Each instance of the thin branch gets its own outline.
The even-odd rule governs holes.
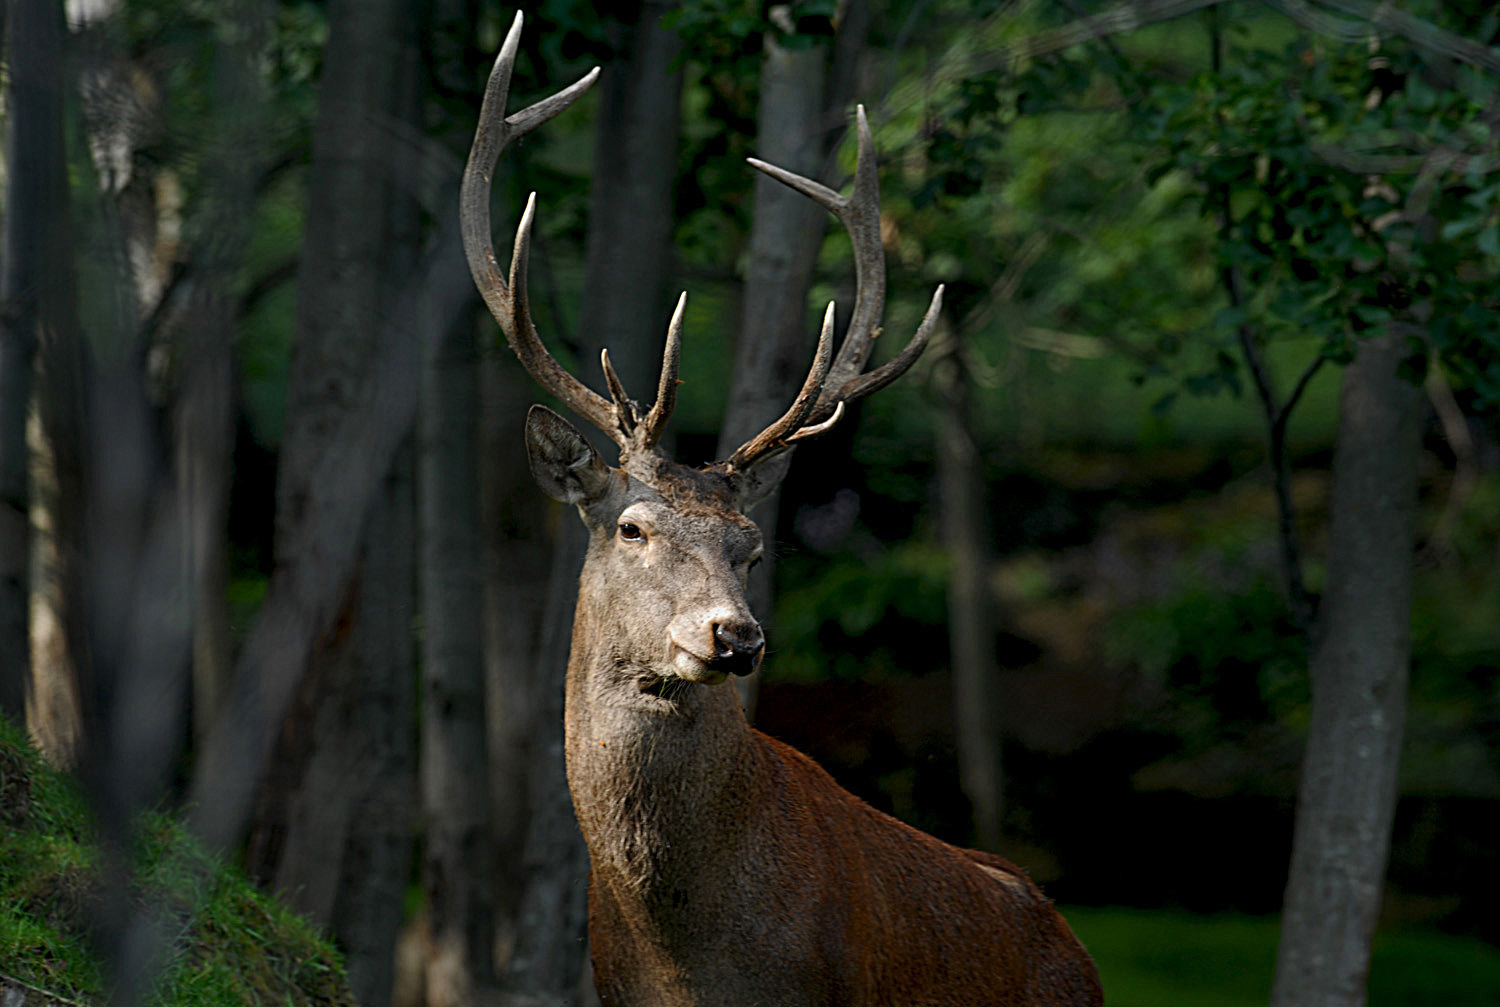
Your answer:
[[[1293,409],[1299,401],[1311,380],[1326,362],[1328,358],[1319,353],[1306,367],[1296,383],[1291,393],[1281,407],[1275,418],[1276,427],[1284,429],[1287,424]]]
[[[1229,0],[1144,0],[1138,3],[1126,3],[1056,28],[1039,32],[1011,45],[992,52],[967,69],[968,73],[1007,68],[1017,62],[1064,49],[1086,42],[1138,29],[1223,3]]]
[[[1309,633],[1313,618],[1313,607],[1306,591],[1295,507],[1291,492],[1291,475],[1285,447],[1287,419],[1316,367],[1305,372],[1287,403],[1278,407],[1274,390],[1255,334],[1245,316],[1245,300],[1241,275],[1237,266],[1231,261],[1224,266],[1221,273],[1231,307],[1242,315],[1236,333],[1241,351],[1251,375],[1267,426],[1268,457],[1277,504],[1278,532],[1289,610],[1294,623],[1306,638]],[[1221,241],[1227,243],[1233,223],[1229,188],[1226,182],[1214,186],[1219,204]],[[1210,34],[1211,56],[1215,72],[1219,71],[1222,61],[1218,25],[1215,19]]]
[[[1255,335],[1248,322],[1242,321],[1237,327],[1237,335],[1242,354],[1252,377],[1267,425],[1268,437],[1268,457],[1277,503],[1279,536],[1289,609],[1294,623],[1306,635],[1312,625],[1313,606],[1306,589],[1302,566],[1295,505],[1291,492],[1290,467],[1286,452],[1286,428],[1292,409],[1300,399],[1309,381],[1325,359],[1321,355],[1304,371],[1291,395],[1279,407]],[[1242,308],[1243,300],[1238,270],[1230,264],[1222,271],[1232,308]]]
[[[1100,35],[1098,40],[1111,56],[1117,73],[1123,75],[1129,63],[1110,35]],[[1075,17],[1082,19],[1087,17],[1086,12],[1078,0],[1060,0],[1061,4],[1069,10]]]
[[[1425,552],[1439,560],[1445,558],[1451,550],[1454,530],[1478,482],[1475,446],[1463,413],[1455,398],[1447,377],[1435,361],[1428,369],[1424,384],[1426,393],[1455,457],[1455,471],[1442,512],[1428,540]]]
[[[300,257],[291,257],[278,264],[257,277],[245,291],[236,312],[237,317],[243,318],[253,311],[262,299],[282,285],[294,281],[300,264]]]
[[[70,1007],[86,1007],[86,1001],[70,998],[27,982],[12,975],[0,972],[0,988],[8,986],[20,991],[27,991],[43,998],[46,1003],[66,1005]],[[6,997],[4,1002],[11,1003],[10,998]]]
[[[1309,141],[1309,150],[1319,159],[1332,166],[1358,174],[1387,175],[1420,173],[1429,166],[1436,151],[1429,154],[1372,154],[1354,151],[1336,144],[1318,141]],[[1500,169],[1500,151],[1484,154],[1459,154],[1449,151],[1444,166],[1460,174],[1476,173],[1487,174]]]

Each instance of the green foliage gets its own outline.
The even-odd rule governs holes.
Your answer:
[[[768,673],[782,681],[863,680],[935,670],[946,665],[946,555],[937,547],[918,541],[905,541],[883,550],[863,533],[861,547],[829,557],[797,553],[779,558],[775,624],[779,642],[768,656]],[[925,642],[937,644],[938,652],[926,651],[926,661],[912,661],[912,652],[921,653]]]
[[[1228,48],[1222,69],[1201,71],[1184,84],[1155,86],[1143,120],[1152,144],[1148,162],[1155,178],[1180,171],[1195,182],[1204,218],[1218,222],[1217,267],[1241,286],[1241,301],[1219,312],[1208,338],[1220,347],[1212,368],[1187,379],[1189,392],[1237,391],[1237,355],[1227,351],[1247,322],[1261,342],[1290,334],[1318,336],[1326,355],[1343,363],[1352,355],[1358,334],[1403,322],[1413,334],[1412,371],[1419,378],[1430,347],[1486,404],[1500,403],[1500,330],[1495,321],[1494,288],[1500,272],[1499,174],[1491,164],[1486,174],[1455,170],[1450,164],[1471,164],[1470,152],[1490,148],[1483,114],[1492,84],[1465,67],[1438,69],[1402,39],[1383,39],[1377,56],[1364,44],[1302,38],[1275,52],[1243,39]]]
[[[1448,536],[1443,554],[1418,565],[1415,575],[1412,621],[1413,658],[1405,756],[1402,767],[1402,790],[1430,794],[1467,793],[1500,796],[1500,696],[1500,639],[1495,635],[1495,613],[1500,610],[1500,571],[1494,563],[1495,542],[1500,539],[1500,475],[1491,474],[1478,481]]]
[[[1253,512],[1226,512],[1219,518],[1169,507],[1162,510],[1160,524],[1176,528],[1170,538],[1188,557],[1173,574],[1176,586],[1163,597],[1124,604],[1107,620],[1104,655],[1112,663],[1132,669],[1150,698],[1141,722],[1178,740],[1170,759],[1184,760],[1273,731],[1295,739],[1308,727],[1309,702],[1304,645],[1267,570],[1255,574],[1247,556],[1255,541],[1240,538],[1247,523],[1265,520]],[[1441,555],[1428,554],[1416,568],[1412,609],[1412,668],[1401,785],[1403,794],[1500,796],[1500,747],[1494,728],[1500,713],[1494,686],[1500,681],[1500,643],[1494,634],[1494,613],[1500,610],[1500,575],[1493,562],[1494,544],[1500,533],[1500,476],[1480,479],[1452,526]],[[1429,502],[1422,522],[1431,527],[1447,500],[1441,496]],[[1262,778],[1241,783],[1276,786],[1275,781]]]
[[[1159,719],[1182,737],[1186,753],[1196,752],[1260,725],[1306,715],[1306,651],[1279,591],[1263,576],[1240,590],[1223,583],[1193,583],[1168,598],[1126,609],[1113,623],[1106,650],[1115,660],[1135,667],[1139,675],[1168,696],[1167,710],[1157,712]]]
[[[254,887],[244,875],[212,858],[168,815],[143,815],[132,838],[131,903],[166,936],[166,957],[150,1002],[161,1005],[353,1005],[339,956],[310,926]],[[0,968],[0,972],[74,1001],[98,1001],[106,994],[104,974],[90,943],[93,923],[104,901],[101,859],[86,806],[73,782],[44,763],[17,728],[0,721]]]
[[[1078,908],[1063,908],[1064,915],[1097,962],[1110,1007],[1154,1007],[1166,1003],[1181,1007],[1258,1007],[1266,1002],[1270,991],[1279,926],[1276,918],[1226,915],[1199,916],[1182,912]],[[1500,1001],[1500,950],[1475,940],[1420,931],[1377,934],[1368,990],[1370,1007],[1478,1007]]]

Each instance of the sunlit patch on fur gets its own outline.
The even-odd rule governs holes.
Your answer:
[[[1023,879],[1014,874],[986,864],[977,863],[978,868],[985,873],[1013,891],[1022,894],[1029,894],[1029,890]]]

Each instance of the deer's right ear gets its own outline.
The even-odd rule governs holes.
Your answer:
[[[544,491],[557,500],[571,504],[586,504],[599,497],[609,485],[610,470],[594,448],[570,422],[542,405],[533,405],[529,411],[526,424],[526,441],[529,464],[534,477]]]

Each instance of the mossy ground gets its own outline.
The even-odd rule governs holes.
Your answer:
[[[133,838],[128,901],[157,929],[162,955],[150,1002],[160,1005],[307,1005],[349,1007],[355,1005],[340,958],[311,926],[256,889],[243,874],[213,859],[170,816],[142,815]],[[75,783],[46,764],[15,727],[0,720],[0,983],[9,978],[28,1003],[87,1003],[105,1000],[107,979],[91,944],[92,926],[106,906],[101,854],[91,828],[89,811]]]

